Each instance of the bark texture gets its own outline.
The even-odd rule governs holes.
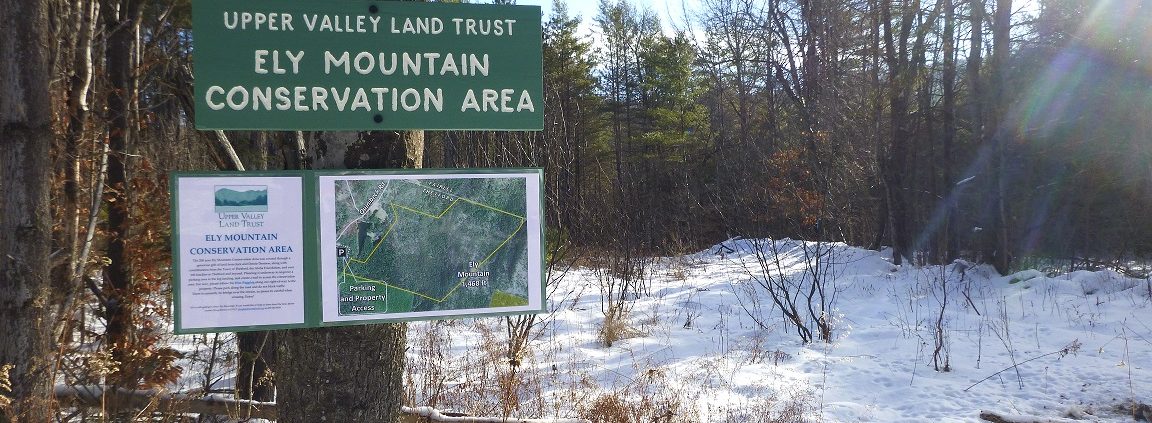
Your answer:
[[[277,374],[278,405],[281,423],[344,422],[395,422],[400,416],[400,404],[403,392],[404,353],[406,344],[406,324],[379,324],[371,325],[282,331],[278,362],[281,368]]]
[[[46,0],[0,0],[0,368],[10,365],[13,405],[8,411],[0,407],[0,422],[13,421],[43,422],[51,420],[53,405],[51,386],[50,314],[48,301],[50,289],[49,248],[51,241],[49,195],[51,168],[49,149],[53,141],[49,90],[48,7]]]

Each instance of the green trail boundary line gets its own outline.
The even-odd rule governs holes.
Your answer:
[[[520,223],[514,231],[510,234],[493,250],[481,261],[477,263],[470,271],[474,271],[486,264],[512,239],[523,229],[527,221],[525,217],[443,191],[437,191],[456,198],[451,204],[443,210],[436,214],[412,208],[402,204],[394,203],[389,203],[393,218],[391,223],[383,235],[366,257],[361,259],[355,258],[348,258],[340,275],[352,278],[353,282],[344,281],[340,283],[341,287],[351,283],[372,283],[421,297],[439,303],[443,303],[464,284],[468,277],[460,278],[456,285],[443,296],[438,298],[381,281],[361,276],[351,270],[352,263],[368,264],[372,258],[391,233],[401,218],[398,210],[403,210],[415,214],[438,220],[442,218],[459,204],[464,203],[469,204],[520,219]],[[420,184],[414,184],[426,188],[431,188]]]

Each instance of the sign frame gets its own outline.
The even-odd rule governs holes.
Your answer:
[[[173,172],[170,177],[172,233],[173,321],[175,334],[230,332],[339,326],[410,321],[450,319],[529,314],[547,312],[547,279],[545,226],[543,168],[476,168],[469,169],[319,170],[235,172]],[[390,317],[386,314],[375,314],[370,318],[343,320],[326,319],[323,313],[324,303],[324,289],[326,282],[322,276],[321,252],[326,250],[321,241],[321,206],[326,199],[319,198],[320,178],[333,176],[366,177],[386,176],[401,179],[435,179],[463,175],[496,178],[513,175],[526,181],[525,202],[526,217],[536,220],[534,227],[525,225],[526,236],[535,243],[537,249],[528,248],[524,259],[533,264],[526,275],[529,293],[536,296],[529,299],[531,308],[521,308],[511,311],[504,307],[490,307],[463,313],[448,312],[432,315]],[[187,285],[191,266],[183,256],[197,238],[216,228],[187,227],[192,219],[181,219],[181,212],[203,205],[190,205],[197,198],[188,198],[188,188],[181,189],[181,181],[209,180],[218,185],[246,185],[260,178],[294,178],[300,180],[301,236],[303,249],[302,272],[303,313],[302,322],[263,324],[224,321],[210,326],[190,327],[184,323],[191,317],[187,310],[192,301],[192,288]]]

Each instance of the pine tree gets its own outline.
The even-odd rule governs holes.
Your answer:
[[[603,106],[600,97],[596,95],[596,81],[593,75],[595,65],[591,43],[579,35],[580,20],[569,16],[567,6],[560,0],[553,5],[553,14],[543,26],[543,83],[545,94],[545,122],[543,134],[545,147],[554,151],[551,162],[553,169],[546,169],[546,182],[556,201],[547,205],[553,227],[562,227],[574,241],[584,242],[587,226],[579,223],[592,218],[588,204],[589,196],[594,193],[593,184],[588,182],[598,177],[592,165],[592,149],[603,131],[599,112]]]

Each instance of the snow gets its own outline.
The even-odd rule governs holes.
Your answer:
[[[889,252],[784,239],[776,241],[731,239],[698,253],[647,260],[640,291],[627,296],[626,336],[607,347],[599,334],[604,318],[601,288],[613,275],[600,269],[574,268],[550,285],[549,313],[541,315],[528,349],[514,369],[506,355],[504,319],[494,318],[411,323],[409,330],[408,386],[413,405],[491,416],[501,415],[500,381],[510,373],[519,377],[518,404],[507,413],[516,418],[588,418],[600,398],[615,396],[631,403],[630,409],[652,418],[675,414],[677,422],[769,422],[765,416],[801,415],[804,421],[843,422],[974,422],[986,411],[1013,421],[1074,422],[1131,422],[1133,405],[1152,402],[1152,280],[1130,278],[1110,270],[1049,274],[1031,269],[1000,277],[991,267],[960,261],[944,266],[894,266]],[[779,255],[768,261],[774,277],[801,284],[811,283],[812,253],[820,253],[820,273],[834,298],[827,316],[833,324],[833,341],[803,344],[757,281],[769,281],[755,252],[772,246]],[[234,342],[211,337],[197,336],[181,346],[194,358],[177,391],[201,391],[210,377],[212,389],[228,389],[233,383]],[[943,352],[951,371],[934,371],[935,326],[943,305]],[[209,373],[203,364],[217,362]]]
[[[850,422],[897,421],[972,422],[985,410],[1007,417],[1045,421],[1133,421],[1129,409],[1134,402],[1152,402],[1152,313],[1149,280],[1129,278],[1111,271],[1085,271],[1048,275],[1033,269],[1002,277],[989,267],[960,261],[946,266],[893,266],[883,253],[834,244],[818,244],[789,240],[777,240],[781,274],[807,284],[805,251],[827,251],[823,276],[836,297],[832,305],[833,341],[803,344],[762,290],[749,290],[764,273],[753,249],[772,241],[731,240],[699,253],[656,260],[646,268],[643,292],[627,301],[630,336],[605,347],[597,332],[604,321],[600,291],[606,273],[582,267],[569,272],[554,285],[548,314],[518,371],[539,374],[537,392],[552,407],[547,415],[522,415],[518,417],[573,417],[596,396],[616,393],[626,398],[646,397],[688,416],[684,421],[754,421],[754,414],[794,407],[809,421]],[[411,324],[411,340],[439,325],[452,326],[443,362],[474,363],[477,351],[491,349],[493,334],[502,334],[501,319]],[[940,315],[944,303],[942,324],[950,372],[933,370],[936,320]],[[463,374],[451,386],[460,386],[476,376]],[[441,406],[454,404],[441,398]]]

